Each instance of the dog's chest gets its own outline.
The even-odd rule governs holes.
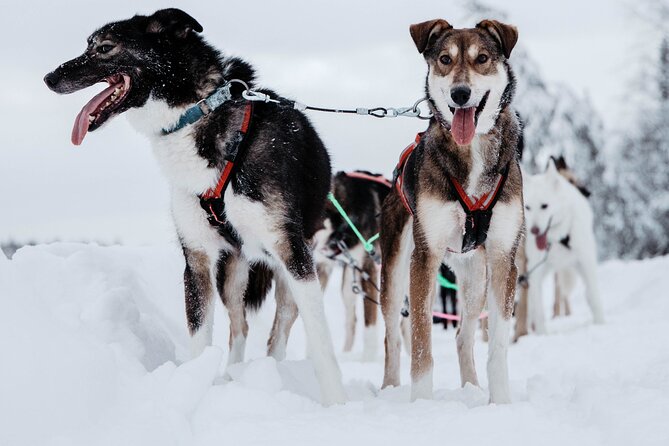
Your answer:
[[[187,128],[171,135],[161,137],[152,143],[154,154],[162,170],[170,182],[195,194],[201,194],[216,184],[220,176],[220,170],[209,167],[208,162],[198,154],[192,134]]]
[[[170,107],[163,101],[149,99],[143,107],[128,110],[126,114],[131,125],[139,132],[149,137],[154,154],[161,169],[172,186],[181,188],[195,194],[201,194],[217,183],[220,173],[218,169],[209,167],[208,161],[199,155],[195,142],[193,128],[189,126],[168,135],[162,134],[162,129],[172,127],[179,119],[185,109]]]

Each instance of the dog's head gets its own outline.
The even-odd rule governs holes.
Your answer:
[[[526,225],[528,229],[528,239],[534,238],[538,250],[547,250],[551,227],[556,227],[565,211],[564,207],[568,201],[567,189],[573,186],[559,173],[555,163],[551,161],[544,173],[529,176],[524,179],[524,197]]]
[[[168,89],[173,92],[179,90],[173,87],[182,81],[182,73],[188,60],[186,56],[193,45],[201,40],[195,33],[202,31],[202,26],[193,18],[179,9],[163,9],[150,16],[138,15],[130,19],[107,24],[92,34],[87,40],[87,47],[83,54],[63,64],[45,76],[44,81],[51,90],[63,94],[69,94],[91,86],[99,82],[107,82],[109,86],[90,100],[79,113],[75,121],[72,133],[72,143],[79,146],[88,131],[94,131],[110,119],[133,107],[142,107],[151,95],[159,97]],[[185,95],[189,89],[182,89]]]
[[[469,145],[476,134],[484,134],[489,132],[495,124],[499,112],[511,102],[515,81],[507,61],[517,41],[518,35],[516,28],[493,20],[483,20],[472,29],[455,29],[442,18],[412,25],[410,32],[418,50],[425,58],[428,65],[427,86],[427,93],[437,115],[443,123],[450,126],[452,135],[457,145]]]

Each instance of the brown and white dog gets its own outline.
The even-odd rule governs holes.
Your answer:
[[[411,399],[430,398],[432,394],[431,311],[438,269],[444,258],[456,273],[461,291],[462,317],[457,336],[457,345],[462,383],[478,384],[473,355],[473,345],[478,316],[487,303],[490,321],[490,340],[487,366],[491,403],[510,402],[507,363],[507,351],[517,275],[515,260],[517,247],[524,229],[522,180],[516,154],[519,135],[519,122],[510,105],[515,86],[514,76],[507,61],[517,40],[517,28],[491,20],[484,20],[471,29],[454,29],[446,20],[438,19],[410,26],[410,32],[419,52],[423,55],[428,65],[426,89],[433,116],[426,131],[418,138],[413,151],[396,172],[396,186],[384,202],[381,232],[382,265],[381,294],[382,310],[386,325],[384,386],[399,386],[400,334],[400,312],[408,284],[412,334],[411,351]]]

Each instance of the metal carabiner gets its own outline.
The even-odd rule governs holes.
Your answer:
[[[376,107],[378,108],[369,109],[367,113],[368,115],[373,116],[379,118],[383,118],[387,116],[388,111],[386,108],[380,107]]]
[[[432,119],[433,115],[432,113],[428,111],[426,115],[421,115],[422,110],[419,107],[421,103],[426,102],[429,100],[426,98],[421,98],[415,102],[412,108],[412,109],[415,114],[414,116],[419,119],[424,120]]]

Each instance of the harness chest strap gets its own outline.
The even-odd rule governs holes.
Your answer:
[[[221,225],[225,223],[224,218],[224,207],[223,196],[235,170],[236,162],[239,157],[244,140],[250,126],[253,109],[253,103],[249,101],[245,105],[243,121],[238,131],[233,140],[227,145],[225,158],[226,162],[216,186],[205,191],[200,197],[200,204],[208,214],[209,222],[213,225]]]
[[[510,166],[510,161],[500,173],[493,189],[478,198],[469,196],[459,182],[451,175],[446,175],[466,215],[461,253],[465,253],[476,248],[485,242],[492,215],[492,210],[495,205],[507,179]],[[405,166],[408,160],[420,142],[423,134],[419,133],[413,143],[406,147],[402,153],[398,164],[394,172],[394,183],[399,196],[404,206],[412,216],[415,212],[407,194],[404,176],[406,172]]]

